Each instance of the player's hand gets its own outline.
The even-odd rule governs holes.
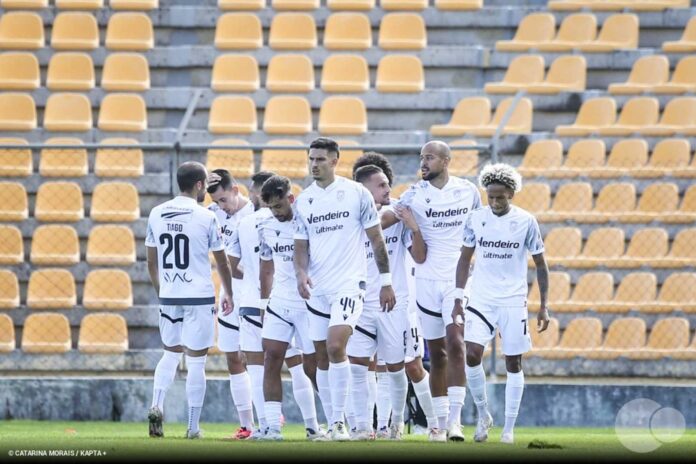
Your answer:
[[[383,311],[389,312],[395,307],[396,299],[395,294],[393,289],[391,285],[381,287],[380,294],[380,305]]]
[[[537,315],[537,332],[539,333],[544,332],[548,328],[550,320],[549,315],[549,311],[547,307],[542,307],[539,311]]]
[[[234,305],[232,299],[233,298],[229,295],[225,294],[222,303],[222,315],[226,316],[232,313],[234,309]]]
[[[464,312],[462,304],[462,300],[457,298],[454,302],[452,313],[452,319],[454,324],[459,327],[463,325],[464,317]]]
[[[410,208],[406,206],[397,205],[393,208],[398,219],[400,219],[409,230],[413,231],[417,231],[419,228],[415,218]]]
[[[310,289],[313,289],[313,284],[310,278],[306,274],[302,274],[297,278],[298,291],[301,297],[306,300],[310,299],[311,294]]]

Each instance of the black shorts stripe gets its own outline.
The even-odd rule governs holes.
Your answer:
[[[261,314],[261,309],[254,307],[240,307],[240,316],[260,316]]]
[[[261,329],[263,327],[261,322],[257,321],[253,319],[252,320],[250,316],[243,316],[243,319],[247,321],[249,323]]]
[[[330,315],[325,314],[313,308],[307,303],[306,302],[306,306],[309,312],[315,315],[328,319],[330,319]]]
[[[183,317],[181,318],[173,318],[167,314],[165,313],[160,309],[159,312],[160,312],[160,316],[168,320],[172,323],[180,323],[184,321]]]
[[[478,316],[488,327],[492,335],[494,333],[495,329],[495,328],[479,311],[474,308],[470,306],[469,305],[466,309],[466,310]]]
[[[376,341],[377,339],[377,335],[371,333],[365,329],[361,328],[361,327],[356,325],[355,330],[371,338]]]
[[[442,318],[442,314],[427,309],[422,306],[417,302],[416,301],[417,306],[421,312],[422,311],[425,314],[435,317]]]
[[[276,317],[286,323],[292,327],[295,325],[284,318],[279,315],[270,308],[270,306],[269,305],[266,309],[267,313],[268,313]]]
[[[162,305],[184,305],[193,306],[213,304],[215,303],[215,297],[191,298],[159,298],[159,303]]]
[[[239,331],[239,327],[227,322],[222,320],[223,319],[218,318],[218,323],[224,327],[229,329]]]

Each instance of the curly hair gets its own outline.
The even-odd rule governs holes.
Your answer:
[[[393,177],[394,177],[390,162],[384,155],[373,151],[368,151],[359,157],[355,162],[353,166],[353,174],[354,178],[358,169],[364,166],[373,165],[379,167],[386,176],[390,186],[393,184]]]
[[[486,188],[492,184],[500,184],[511,189],[512,191],[516,193],[520,191],[522,187],[522,178],[518,171],[513,166],[501,163],[486,165],[482,170],[479,176],[479,183],[481,187]]]

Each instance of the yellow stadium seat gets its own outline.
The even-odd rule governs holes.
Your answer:
[[[659,121],[659,103],[657,99],[653,97],[636,97],[629,100],[625,103],[618,119],[614,124],[607,126],[598,128],[597,132],[603,136],[628,136],[632,134],[639,133],[643,128],[654,126]]]
[[[332,13],[327,19],[324,34],[323,45],[330,50],[368,50],[372,45],[372,29],[368,15],[351,12]]]
[[[584,355],[587,359],[604,360],[616,359],[620,357],[625,357],[630,352],[644,348],[646,341],[646,324],[642,318],[622,318],[614,320],[608,328],[605,340],[602,346],[590,351]]]
[[[0,149],[0,158],[4,161],[0,166],[0,176],[5,177],[25,177],[31,175],[33,167],[32,151],[21,147],[28,144],[27,140],[16,138],[0,138],[0,144],[7,145],[17,145],[17,149]]]
[[[568,178],[580,176],[593,169],[605,164],[605,154],[606,148],[603,139],[587,139],[575,142],[569,149],[563,167],[556,169],[549,169],[546,175],[552,178]]]
[[[292,10],[313,10],[319,8],[320,4],[320,0],[272,0],[272,8],[279,11]]]
[[[652,328],[647,344],[643,348],[630,350],[626,354],[629,359],[638,360],[658,360],[664,357],[671,356],[673,352],[680,350],[684,350],[689,346],[690,332],[689,319],[674,317],[657,320]]]
[[[530,334],[532,342],[532,348],[529,354],[533,356],[536,355],[536,350],[543,349],[548,349],[557,346],[560,338],[559,323],[557,318],[550,318],[548,327],[546,331],[540,333],[534,328],[530,330]]]
[[[696,51],[696,15],[689,20],[680,40],[674,41],[665,41],[662,45],[662,50],[666,52],[679,53],[687,53]]]
[[[43,225],[36,228],[33,233],[30,260],[32,264],[45,265],[74,265],[80,262],[80,253],[78,237],[75,229],[71,226],[57,225]]]
[[[5,90],[34,90],[40,87],[41,84],[38,59],[32,53],[14,52],[0,54],[0,89]]]
[[[44,116],[44,129],[51,131],[66,131],[70,132],[87,131],[91,129],[93,121],[92,116],[91,104],[88,98],[84,94],[70,93],[55,93],[50,95],[47,101]]]
[[[542,51],[549,52],[564,52],[579,48],[594,41],[597,34],[597,21],[595,15],[584,13],[575,13],[566,17],[560,25],[557,35],[550,41],[538,44],[537,48]]]
[[[435,0],[435,7],[439,10],[443,10],[448,11],[452,10],[457,11],[463,11],[480,10],[483,6],[483,0]]]
[[[616,119],[616,103],[613,98],[605,97],[598,97],[584,101],[578,113],[574,124],[570,125],[560,125],[556,127],[555,133],[560,136],[585,136],[597,132],[600,127],[605,127],[613,124]]]
[[[257,15],[249,13],[228,13],[219,17],[216,29],[214,42],[216,48],[223,50],[232,50],[255,49],[261,48],[263,44],[263,38],[261,22]]]
[[[88,157],[86,149],[58,149],[46,148],[41,150],[40,158],[39,173],[45,177],[81,177],[87,175],[88,171]],[[45,145],[83,145],[82,140],[77,138],[52,138],[45,141]]]
[[[94,173],[100,177],[141,177],[144,173],[144,168],[143,153],[142,149],[136,148],[101,148],[96,151],[94,169]],[[137,140],[127,138],[107,138],[100,141],[101,145],[137,145]]]
[[[337,175],[351,179],[353,178],[353,165],[358,158],[363,155],[363,151],[361,150],[351,148],[351,147],[359,144],[355,141],[342,139],[344,140],[337,140],[340,150],[340,156],[336,170]]]
[[[412,184],[408,183],[402,183],[394,186],[391,190],[390,196],[393,198],[400,198],[402,194],[412,186]]]
[[[5,309],[11,309],[19,307],[20,301],[19,283],[16,275],[14,272],[7,270],[0,270],[0,308]]]
[[[540,83],[544,80],[545,68],[545,62],[543,56],[539,55],[521,55],[512,60],[504,76],[502,81],[487,83],[484,88],[485,92],[494,94],[509,93],[515,93],[518,91],[527,89],[531,85]]]
[[[637,268],[644,265],[649,266],[654,265],[659,261],[664,259],[668,250],[668,236],[666,230],[662,228],[657,227],[638,230],[632,237],[625,254],[617,259],[609,260],[606,264],[611,267],[624,268]]]
[[[312,62],[308,56],[303,54],[285,54],[273,56],[269,62],[266,77],[266,88],[272,92],[290,92],[299,93],[308,92],[314,89],[315,82],[314,69]]]
[[[696,185],[691,185],[684,194],[680,207],[678,211],[670,212],[662,215],[660,218],[662,222],[671,223],[690,223],[696,221]]]
[[[48,0],[2,0],[0,3],[3,9],[42,9],[48,7]]]
[[[690,144],[688,139],[663,139],[655,145],[649,161],[647,165],[632,171],[631,175],[635,177],[653,177],[670,176],[674,175],[680,177],[680,173],[688,168],[690,157]]]
[[[521,191],[515,194],[513,201],[515,205],[533,214],[537,214],[545,212],[550,208],[551,202],[551,196],[549,184],[535,183],[525,183]]]
[[[132,287],[130,277],[126,271],[118,269],[100,269],[90,271],[85,280],[83,300],[83,305],[86,309],[95,310],[102,310],[106,309],[121,310],[129,309],[133,303]]]
[[[521,98],[517,103],[511,115],[502,129],[501,134],[528,134],[532,132],[533,108],[532,101],[528,98]],[[466,130],[470,134],[485,137],[492,137],[496,132],[506,114],[513,104],[514,98],[509,97],[499,103],[491,120],[488,124]]]
[[[81,188],[77,183],[71,182],[45,182],[39,186],[36,197],[35,213],[34,214],[37,220],[45,222],[75,222],[81,220],[84,216],[83,198]]]
[[[667,255],[665,243],[665,253],[655,259],[651,259],[648,264],[657,267],[683,267],[696,265],[696,247],[693,246],[696,242],[696,229],[691,228],[679,230],[673,242],[672,247]]]
[[[21,264],[24,260],[24,249],[23,242],[20,230],[14,226],[4,225],[0,225],[0,264],[5,265],[10,265]]]
[[[0,130],[5,131],[29,131],[37,128],[37,124],[36,110],[33,98],[29,94],[15,93],[2,93],[0,96]]]
[[[24,323],[22,334],[21,348],[23,352],[35,354],[52,354],[65,353],[71,351],[71,334],[69,322],[66,316],[56,313],[41,313],[39,314],[32,314],[28,316]]]
[[[574,218],[577,222],[586,223],[605,223],[611,221],[618,221],[620,217],[635,209],[636,203],[636,194],[635,185],[631,183],[611,183],[604,186],[599,193],[596,201],[595,208],[591,211],[575,214]]]
[[[552,62],[546,77],[544,81],[530,85],[526,89],[528,93],[537,94],[555,94],[561,92],[580,92],[585,90],[586,82],[587,65],[584,57],[577,55],[560,56]]]
[[[95,85],[95,76],[94,67],[92,59],[88,54],[79,52],[66,52],[53,54],[49,63],[46,81],[46,86],[51,90],[57,90],[80,91],[91,90]]]
[[[310,50],[316,48],[317,44],[317,33],[314,18],[311,14],[301,13],[278,13],[273,16],[271,24],[269,36],[269,46],[275,50]]]
[[[487,97],[468,97],[459,101],[454,110],[451,119],[447,124],[431,126],[430,133],[435,136],[453,136],[462,135],[468,132],[471,127],[478,127],[486,125],[489,121],[491,116],[491,104]]]
[[[260,86],[259,69],[257,61],[255,57],[251,55],[233,54],[219,55],[215,61],[213,67],[211,84],[211,88],[218,92],[252,92],[258,90]]]
[[[659,123],[650,127],[642,128],[641,134],[652,136],[670,136],[676,133],[682,133],[690,135],[696,130],[696,97],[678,97],[669,101],[665,107]]]
[[[96,186],[92,194],[91,211],[90,215],[93,220],[101,222],[129,222],[137,220],[140,216],[140,209],[138,193],[136,188],[132,183],[122,182],[102,182]]]
[[[643,311],[653,313],[667,313],[677,310],[681,310],[688,313],[692,313],[696,312],[696,273],[690,272],[677,272],[668,276],[663,283],[656,301],[649,302]]]
[[[303,148],[303,143],[295,140],[284,140],[273,140],[269,141],[268,145],[284,146],[298,146],[298,149],[267,149],[262,151],[261,162],[261,168],[259,169],[274,172],[279,175],[283,175],[293,178],[304,178],[309,174],[307,154]]]
[[[547,298],[547,305],[555,309],[557,304],[562,303],[568,300],[571,292],[570,287],[570,277],[568,273],[564,272],[551,271],[549,274],[549,292]],[[528,306],[530,310],[537,311],[540,306],[540,296],[538,280],[534,280],[528,298]]]
[[[114,225],[100,225],[92,227],[90,231],[87,243],[86,260],[89,265],[131,265],[135,263],[136,257],[135,238],[132,230],[126,226]]]
[[[254,155],[252,150],[248,149],[208,149],[207,156],[206,166],[209,171],[222,168],[228,170],[233,177],[250,178],[254,172]],[[211,145],[248,145],[247,141],[239,139],[217,139]]]
[[[19,222],[25,220],[28,216],[28,202],[27,193],[24,186],[20,183],[16,182],[0,182],[0,221],[15,222]]]
[[[327,0],[327,7],[332,10],[346,10],[367,11],[372,10],[375,6],[375,0]]]
[[[380,4],[381,8],[388,11],[401,10],[412,10],[410,11],[422,10],[428,7],[428,0],[380,0]]]
[[[78,343],[78,351],[91,354],[117,354],[122,353],[128,350],[128,332],[125,319],[121,315],[115,314],[88,314],[81,320]]]
[[[427,36],[425,23],[423,19],[419,14],[409,13],[389,13],[384,16],[380,24],[378,44],[382,48],[386,50],[421,50],[427,47]]]
[[[597,302],[595,310],[599,312],[620,313],[626,313],[632,310],[641,310],[656,299],[657,295],[657,280],[655,275],[651,272],[635,272],[627,275],[621,280],[613,300],[611,301]]]
[[[54,20],[51,35],[51,47],[57,50],[94,50],[99,48],[99,30],[96,18],[92,13],[80,12],[64,12],[58,14]]]
[[[108,131],[131,132],[139,132],[147,130],[147,110],[144,99],[140,95],[134,94],[128,94],[115,93],[106,95],[102,101],[99,116],[98,126],[100,130]]]
[[[585,356],[589,351],[600,347],[602,340],[602,324],[599,318],[588,317],[586,318],[578,318],[571,320],[564,331],[558,346],[554,347],[535,350],[534,354],[548,359],[570,359],[579,356]]]
[[[13,322],[11,318],[6,314],[0,314],[0,351],[5,353],[10,352],[14,350],[16,346],[15,333]]]
[[[76,289],[74,277],[71,272],[65,269],[56,269],[51,268],[47,269],[35,270],[31,273],[28,285],[27,302],[27,307],[35,309],[70,309],[76,305]]]
[[[597,302],[604,301],[611,301],[614,293],[614,282],[612,274],[607,272],[589,272],[581,275],[573,291],[571,298],[564,302],[557,302],[553,308],[562,312],[583,312],[594,308]]]
[[[586,242],[582,252],[578,257],[567,261],[566,264],[571,267],[586,268],[593,268],[603,264],[610,260],[616,259],[620,257],[624,254],[625,246],[625,235],[624,230],[616,227],[606,227],[592,230]]]
[[[264,8],[266,4],[266,0],[218,0],[218,8],[224,11],[231,10],[235,11],[244,10],[259,10]]]
[[[366,132],[368,128],[367,113],[365,106],[362,100],[355,97],[337,96],[335,97],[327,97],[322,103],[319,114],[318,129],[319,133],[323,134],[342,135],[360,135]]]
[[[145,13],[125,12],[113,14],[110,18],[107,27],[105,43],[106,48],[110,50],[127,51],[146,51],[154,48],[154,32],[152,23],[149,17]]]
[[[686,348],[679,349],[675,350],[670,350],[669,355],[672,359],[687,360],[691,361],[696,360],[696,335],[692,340],[691,344]]]
[[[368,64],[365,58],[359,55],[337,54],[329,56],[325,61],[322,70],[321,83],[321,87],[324,92],[364,92],[369,90],[370,85]]]
[[[387,55],[381,59],[378,66],[375,86],[377,91],[393,93],[397,92],[404,93],[415,93],[423,91],[425,87],[423,66],[421,61],[417,56],[403,55]]]
[[[659,83],[652,88],[653,92],[661,94],[682,94],[688,92],[692,93],[696,91],[696,57],[692,56],[686,56],[679,61],[676,66],[671,80],[667,83],[667,79]]]
[[[61,9],[91,10],[101,9],[104,5],[104,0],[55,0],[55,4],[56,8]]]
[[[582,237],[580,229],[573,227],[559,227],[551,229],[545,238],[545,256],[549,265],[554,265],[559,264],[567,260],[574,258],[580,254],[582,243]]]
[[[150,77],[148,61],[143,55],[135,53],[113,53],[108,55],[105,61],[102,76],[101,85],[103,89],[110,91],[130,91],[141,92],[150,89]]]
[[[584,214],[588,212],[592,209],[593,194],[591,185],[586,182],[575,182],[573,183],[565,183],[561,185],[555,194],[552,207],[548,211],[536,213],[540,222],[555,222],[568,220]]]
[[[633,171],[645,166],[648,160],[648,145],[646,141],[642,139],[627,139],[621,140],[614,144],[608,157],[605,165],[592,168],[587,171],[587,175],[592,178],[614,178],[632,174]]]
[[[114,10],[153,10],[159,8],[159,0],[110,0],[110,7]]]
[[[541,44],[551,41],[555,35],[556,25],[555,17],[551,14],[547,12],[539,12],[526,15],[521,21],[512,40],[500,40],[496,42],[495,49],[501,51],[515,51],[519,52],[537,48]]]
[[[239,96],[220,96],[215,99],[211,106],[209,117],[208,130],[214,134],[249,134],[257,130],[258,125],[257,120],[255,103],[251,98]]]
[[[610,52],[619,50],[638,49],[639,31],[639,20],[637,15],[633,14],[616,14],[606,18],[597,39],[590,43],[582,44],[579,47],[582,52]]]
[[[0,16],[0,49],[29,50],[35,50],[43,47],[45,42],[43,21],[40,16],[32,12],[8,12]]]
[[[539,140],[531,143],[527,148],[521,164],[518,168],[518,170],[522,176],[527,177],[548,176],[552,171],[560,169],[563,161],[563,147],[560,141],[556,140]]]
[[[594,3],[605,1],[603,0],[549,0],[548,5],[549,10],[554,11],[574,11],[582,9],[591,7]]]
[[[639,0],[635,2],[631,2],[630,9],[637,11],[663,11],[667,9],[689,8],[691,4],[690,0]]]
[[[299,184],[295,183],[291,183],[291,192],[296,198],[303,190],[303,189]]]
[[[673,183],[656,183],[648,186],[642,194],[635,211],[629,211],[619,216],[619,221],[626,223],[643,223],[661,219],[661,216],[670,214],[676,212],[679,202],[679,193],[677,185]]]
[[[451,157],[449,165],[449,171],[452,175],[465,177],[477,175],[479,162],[478,150],[466,148],[469,146],[477,144],[472,140],[465,140],[461,139],[450,142],[451,153]]]
[[[264,115],[263,129],[266,133],[271,134],[303,135],[312,131],[312,118],[311,109],[308,101],[304,97],[294,96],[273,96],[266,104]]]
[[[669,62],[666,56],[660,55],[651,55],[642,57],[635,61],[630,72],[627,82],[610,84],[608,88],[609,93],[614,94],[637,94],[645,92],[654,92],[656,88],[666,83],[669,79]]]

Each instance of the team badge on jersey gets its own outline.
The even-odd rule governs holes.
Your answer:
[[[455,190],[453,193],[454,198],[458,199],[461,198],[462,194],[462,190],[458,189],[459,190]]]
[[[342,201],[343,200],[345,196],[345,192],[343,190],[339,190],[337,193],[337,199],[338,201]]]
[[[511,232],[515,230],[518,224],[518,222],[516,221],[510,221],[509,226],[509,228]]]

